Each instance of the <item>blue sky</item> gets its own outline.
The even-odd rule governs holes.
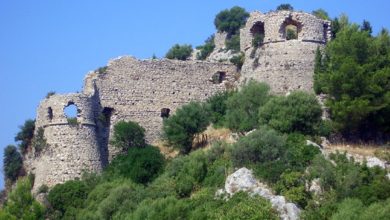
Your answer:
[[[288,2],[293,5],[296,10],[302,10],[308,12],[322,7],[333,17],[346,13],[352,22],[361,23],[363,19],[370,21],[376,34],[382,27],[390,28],[390,20],[388,15],[390,8],[390,0],[357,0],[351,1],[329,0],[317,0],[313,1],[303,0],[290,1],[252,0],[243,1],[223,0],[210,1],[202,0],[129,1],[119,0],[114,1],[92,0],[61,0],[57,1],[49,0],[22,1],[18,0],[0,0],[0,98],[1,102],[0,115],[0,146],[1,156],[5,145],[14,144],[14,137],[18,130],[18,126],[23,124],[26,119],[35,118],[36,110],[40,100],[44,98],[48,91],[55,91],[61,93],[81,91],[84,76],[89,71],[105,65],[109,59],[123,55],[131,55],[141,58],[149,58],[154,54],[161,58],[174,43],[188,43],[194,46],[200,45],[210,35],[215,32],[213,21],[215,16],[219,11],[237,5],[243,7],[248,11],[258,10],[264,12],[275,9],[277,5]],[[3,177],[1,176],[0,187],[3,188]],[[2,168],[2,156],[0,162]]]

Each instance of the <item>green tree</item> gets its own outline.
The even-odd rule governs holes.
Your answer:
[[[0,216],[6,216],[11,218],[9,219],[34,219],[32,220],[44,219],[44,209],[34,198],[31,193],[32,185],[31,181],[27,178],[23,178],[18,181],[15,188],[9,193],[8,199],[4,205],[3,210],[0,211]]]
[[[227,50],[231,50],[236,53],[240,51],[240,36],[239,34],[235,34],[230,36],[226,39],[225,44]]]
[[[10,180],[13,182],[16,180],[19,175],[23,162],[22,157],[15,146],[11,145],[8,145],[4,150],[4,157],[3,162],[4,172],[5,178]]]
[[[134,147],[138,147],[142,148],[146,145],[145,140],[145,133],[144,135],[145,130],[139,125],[135,122],[130,121],[128,122],[124,121],[120,121],[114,125],[114,131],[111,143],[114,146],[121,149],[123,152],[127,152],[130,148]]]
[[[129,178],[136,183],[145,184],[150,182],[157,177],[162,170],[164,165],[164,158],[159,149],[155,147],[151,146],[147,146],[143,148],[129,148],[127,155],[120,155],[115,158],[110,164],[105,173],[110,178],[115,178],[122,177]]]
[[[263,106],[259,109],[259,123],[262,124],[267,125],[279,131],[286,133],[296,132],[300,132],[304,134],[315,134],[321,122],[321,118],[322,112],[321,107],[318,102],[315,96],[301,91],[296,91],[287,96],[279,96],[273,98]]]
[[[165,57],[168,59],[186,60],[190,57],[193,50],[191,45],[184,44],[184,45],[175,44],[172,48],[170,48]]]
[[[317,92],[323,92],[329,94],[331,98],[327,102],[331,112],[331,116],[335,123],[336,127],[346,135],[350,135],[364,139],[371,139],[376,136],[390,131],[390,70],[390,38],[388,32],[382,32],[376,37],[371,37],[367,31],[361,31],[358,25],[349,25],[346,18],[342,23],[343,28],[337,33],[337,37],[327,45],[324,55],[322,71],[316,68],[314,79],[314,86]]]
[[[318,18],[325,20],[331,20],[327,12],[323,9],[318,9],[316,10],[315,10],[311,13],[314,15]]]
[[[15,141],[19,142],[19,148],[22,154],[24,154],[26,153],[28,148],[31,144],[32,139],[34,135],[35,124],[35,120],[34,120],[29,119],[25,121],[24,125],[20,126],[19,127],[20,130],[15,137]]]
[[[288,4],[280,4],[279,7],[278,5],[276,10],[280,11],[281,10],[293,11],[294,9],[292,5]]]
[[[61,216],[73,214],[73,209],[78,208],[82,208],[85,200],[86,200],[91,189],[89,189],[87,185],[82,181],[76,180],[66,181],[64,184],[59,184],[55,186],[50,190],[47,198],[51,206],[54,210],[59,212]]]
[[[205,130],[209,123],[209,116],[204,106],[199,103],[195,102],[188,103],[190,104],[185,105],[178,109],[175,114],[168,118],[163,121],[163,135],[164,139],[168,141],[174,148],[180,149],[181,153],[185,154],[190,152],[192,147],[192,142],[195,136],[199,133]]]
[[[372,32],[372,27],[369,21],[365,20],[364,19],[361,27],[362,32],[363,31],[364,31],[368,32],[371,36]]]
[[[226,116],[226,126],[234,131],[242,132],[249,131],[255,128],[258,124],[258,111],[259,107],[265,104],[269,99],[269,91],[270,89],[268,85],[251,80],[247,85],[243,86],[241,90],[229,97],[226,103],[227,107]]]
[[[219,32],[226,32],[227,34],[231,36],[239,33],[239,29],[245,24],[248,17],[249,17],[249,13],[244,10],[246,9],[237,6],[233,7],[229,10],[227,9],[222,11],[217,14],[215,18],[214,23],[216,27]]]
[[[204,44],[204,45],[199,46],[195,49],[201,50],[197,53],[197,59],[200,60],[205,60],[213,51],[215,47],[214,39],[214,35],[212,35],[208,38],[207,38]]]

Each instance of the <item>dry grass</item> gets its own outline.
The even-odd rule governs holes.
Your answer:
[[[179,151],[168,146],[166,142],[159,140],[157,141],[155,141],[152,145],[157,147],[164,156],[166,159],[170,159],[176,157],[179,153]]]
[[[389,161],[390,149],[388,146],[382,145],[359,144],[351,144],[342,143],[338,144],[331,144],[325,148],[325,150],[333,152],[337,151],[342,152],[346,152],[351,154],[355,154],[363,156],[375,156],[380,158],[381,159]]]

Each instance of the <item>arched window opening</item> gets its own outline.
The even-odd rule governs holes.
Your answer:
[[[264,40],[265,35],[264,24],[264,23],[259,21],[254,24],[250,30],[250,31],[252,35],[252,46],[257,48],[258,47],[262,45]]]
[[[164,120],[164,118],[168,118],[170,115],[169,116],[170,112],[170,109],[168,108],[162,108],[161,111],[161,115],[160,115]]]
[[[282,26],[282,29],[283,35],[286,40],[290,40],[297,39],[299,38],[299,34],[301,31],[302,27],[301,23],[298,22],[290,18],[289,18],[287,19],[286,19]]]
[[[67,118],[68,124],[73,125],[77,125],[78,123],[77,118],[81,112],[74,103],[75,102],[69,102],[67,106],[66,106],[64,110],[66,118]]]
[[[48,112],[48,118],[50,122],[52,121],[53,117],[53,111],[51,107],[49,107],[48,110],[47,114]]]

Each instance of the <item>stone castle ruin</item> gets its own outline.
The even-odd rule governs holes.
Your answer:
[[[115,123],[121,120],[129,120],[137,122],[145,128],[147,141],[151,143],[159,139],[163,119],[174,113],[177,108],[192,101],[203,101],[218,92],[237,87],[252,79],[268,83],[273,91],[280,94],[299,89],[311,92],[312,88],[315,52],[318,47],[323,47],[330,38],[330,23],[303,12],[278,11],[264,14],[257,12],[251,13],[246,25],[240,30],[241,50],[245,57],[245,62],[240,72],[232,63],[216,61],[214,57],[219,57],[218,53],[226,53],[223,49],[227,34],[217,33],[215,38],[216,48],[207,61],[192,60],[184,61],[161,59],[163,60],[138,60],[132,57],[121,57],[110,61],[106,68],[101,71],[90,72],[85,78],[83,92],[60,95],[56,94],[42,100],[37,110],[36,128],[42,128],[47,145],[41,152],[29,152],[25,159],[25,167],[27,171],[35,174],[34,192],[43,184],[50,186],[80,177],[83,172],[100,172],[118,152],[109,142]],[[65,109],[73,105],[77,110],[77,116],[72,123],[65,113]],[[252,42],[257,33],[264,36],[263,44],[255,48]],[[295,31],[295,39],[288,39],[287,32],[288,27]]]

